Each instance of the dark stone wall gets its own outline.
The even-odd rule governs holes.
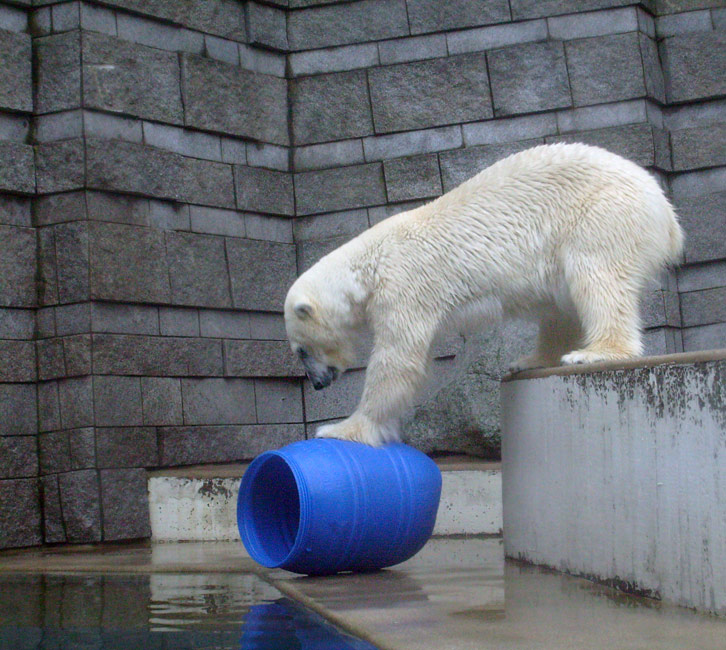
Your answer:
[[[726,158],[726,6],[718,1],[536,0],[280,0],[261,2],[236,0],[3,0],[0,4],[0,379],[0,547],[126,539],[149,536],[144,474],[147,468],[249,459],[262,450],[310,435],[316,423],[350,414],[360,395],[365,361],[325,392],[312,392],[286,345],[281,310],[287,285],[323,254],[385,217],[433,199],[500,158],[538,143],[579,140],[604,146],[653,170],[671,193],[687,233],[686,265],[651,288],[644,306],[647,348],[652,354],[723,346],[726,338]],[[423,449],[498,454],[498,380],[508,362],[530,346],[531,328],[516,324],[471,340],[454,335],[438,343],[434,376],[406,428],[410,441]]]

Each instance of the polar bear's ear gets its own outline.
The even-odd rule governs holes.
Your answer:
[[[312,305],[306,302],[298,302],[294,307],[294,311],[297,316],[302,320],[312,317],[313,313],[313,309]]]

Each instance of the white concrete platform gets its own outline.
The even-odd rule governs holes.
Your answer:
[[[622,589],[708,612],[726,615],[726,350],[694,355],[677,355],[618,364],[527,372],[511,378],[502,385],[504,543],[506,556],[606,582]]]
[[[242,465],[189,467],[151,472],[148,483],[152,538],[154,542],[199,541],[226,541],[239,539],[236,516],[237,497],[240,481],[246,467]],[[449,457],[438,462],[442,472],[442,495],[434,535],[484,534],[499,535],[502,528],[501,465],[462,457]]]

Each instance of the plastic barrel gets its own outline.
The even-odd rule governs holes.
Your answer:
[[[441,475],[435,463],[422,452],[403,444],[391,444],[376,448],[364,444],[332,439],[317,439],[293,443],[278,450],[263,453],[252,462],[242,479],[237,506],[238,525],[242,541],[253,560],[267,567],[278,567],[302,574],[319,575],[348,571],[369,571],[397,564],[411,557],[423,547],[433,531],[440,497]]]

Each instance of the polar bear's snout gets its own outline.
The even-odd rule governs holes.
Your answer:
[[[339,373],[337,368],[321,363],[311,356],[301,347],[298,351],[298,355],[304,367],[307,376],[311,382],[315,390],[320,390],[330,385],[338,377]]]

